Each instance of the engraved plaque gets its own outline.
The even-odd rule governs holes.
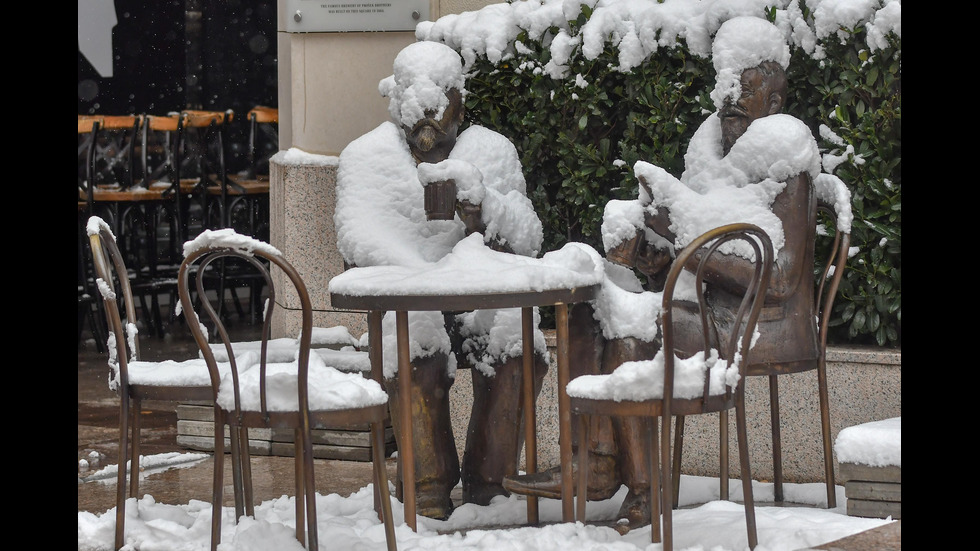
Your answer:
[[[413,31],[418,23],[429,19],[429,0],[354,1],[350,0],[279,0],[278,28],[280,32],[302,33],[307,32]]]

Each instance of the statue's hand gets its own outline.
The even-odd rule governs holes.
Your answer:
[[[659,248],[649,243],[644,243],[640,248],[636,258],[636,269],[648,277],[654,279],[670,265],[672,258],[670,252],[665,248]]]
[[[462,200],[458,199],[456,205],[456,211],[466,228],[465,232],[467,236],[475,232],[482,233],[485,231],[486,227],[482,219],[482,208],[481,204],[474,204],[467,200]]]
[[[644,222],[646,226],[665,239],[669,242],[673,243],[676,239],[676,235],[670,228],[671,222],[669,209],[665,207],[647,207],[644,212]]]

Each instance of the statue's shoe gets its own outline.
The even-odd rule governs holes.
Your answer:
[[[436,486],[428,487],[421,483],[417,488],[416,503],[417,507],[415,512],[419,515],[438,520],[447,520],[451,515],[454,509],[454,505],[450,495],[450,490],[440,488]]]
[[[496,483],[472,483],[463,487],[463,499],[464,503],[471,503],[483,506],[489,505],[490,501],[495,497],[499,495],[508,495],[508,491],[500,484]]]
[[[637,490],[631,489],[627,494],[617,516],[621,523],[622,519],[628,520],[630,530],[645,526],[650,524],[652,515],[650,490],[648,487]]]
[[[516,494],[554,499],[561,499],[562,475],[560,466],[540,472],[521,475],[514,475],[503,477],[503,487],[510,492]],[[594,470],[590,475],[588,482],[587,499],[594,501],[609,499],[617,492],[621,484],[615,471],[615,465],[610,460],[610,467]],[[577,491],[577,465],[573,465],[573,481],[572,490],[574,496]]]

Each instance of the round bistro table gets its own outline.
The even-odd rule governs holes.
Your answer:
[[[438,293],[429,291],[416,293],[385,294],[383,282],[377,285],[378,292],[352,294],[345,291],[345,282],[367,277],[377,278],[386,267],[356,267],[336,276],[330,283],[330,300],[335,308],[368,311],[369,344],[372,379],[382,382],[382,317],[386,311],[394,311],[396,315],[397,363],[399,374],[399,390],[402,396],[410,396],[411,382],[408,311],[462,312],[484,309],[522,308],[523,367],[522,396],[524,406],[526,473],[535,473],[537,468],[536,427],[532,372],[534,348],[533,329],[533,307],[556,306],[556,328],[560,433],[559,444],[563,458],[571,454],[571,419],[570,402],[565,390],[569,377],[568,304],[593,300],[600,284],[580,286],[558,286],[541,290],[496,292],[485,288],[478,292],[454,292]],[[413,530],[417,530],[416,515],[414,456],[411,400],[401,400],[399,411],[395,413],[401,417],[398,460],[403,479],[403,499],[406,521]],[[574,522],[572,466],[562,464],[562,517],[565,522]],[[538,524],[538,505],[536,496],[527,496],[528,523]]]

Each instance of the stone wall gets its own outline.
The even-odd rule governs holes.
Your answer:
[[[901,351],[833,347],[828,350],[827,361],[832,443],[843,428],[871,421],[901,416]],[[781,431],[784,481],[794,483],[823,482],[823,459],[816,372],[780,376],[779,384]],[[749,445],[753,479],[770,483],[773,475],[767,378],[753,377],[746,388],[746,405]],[[717,414],[688,417],[685,427],[685,440],[682,471],[685,475],[719,476],[718,435],[719,418]],[[548,335],[551,364],[537,403],[538,471],[559,464],[556,364],[553,331]],[[460,369],[450,394],[454,430],[461,458],[468,421],[472,388],[470,374]],[[734,414],[729,414],[730,476],[737,478],[739,471],[735,435]],[[835,457],[835,477],[839,478],[839,468]]]

